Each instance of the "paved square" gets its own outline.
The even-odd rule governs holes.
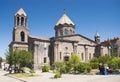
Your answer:
[[[37,71],[38,75],[39,74],[41,75],[36,77],[23,78],[17,79],[9,77],[4,75],[5,74],[8,72],[4,71],[1,70],[0,73],[0,82],[10,82],[8,81],[15,82],[120,82],[120,75],[80,75],[66,74],[62,74],[62,78],[54,79],[53,76],[54,78],[54,74],[52,73],[41,73],[41,71]]]

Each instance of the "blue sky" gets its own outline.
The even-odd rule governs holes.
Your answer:
[[[41,36],[46,36],[50,37],[54,36],[55,33],[54,28],[55,25],[61,16],[63,15],[64,9],[66,9],[66,13],[75,24],[76,26],[76,34],[80,34],[85,36],[89,38],[94,40],[94,34],[95,34],[97,30],[101,36],[101,41],[103,41],[109,38],[120,37],[120,0],[0,0],[0,35],[1,39],[0,46],[0,56],[4,58],[5,58],[5,55],[4,54],[8,48],[9,43],[12,41],[12,32],[14,25],[14,15],[18,10],[19,8],[23,8],[26,13],[27,13],[28,17],[28,27],[30,31],[30,35]]]

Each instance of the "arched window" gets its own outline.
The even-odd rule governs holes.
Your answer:
[[[84,55],[85,54],[81,53],[82,62],[84,59]]]
[[[20,35],[21,37],[21,41],[24,42],[25,40],[25,33],[22,31]]]
[[[73,30],[70,30],[70,34],[73,34],[72,31]]]
[[[63,36],[63,32],[64,31],[60,30],[60,36]]]
[[[56,30],[55,35],[58,36],[58,31],[57,32]]]
[[[19,25],[19,17],[17,17],[17,25]]]
[[[24,17],[22,17],[21,20],[21,25],[24,26]]]
[[[68,35],[68,30],[66,29],[65,28],[64,35]]]

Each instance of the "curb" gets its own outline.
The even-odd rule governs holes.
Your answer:
[[[10,75],[6,75],[6,76],[19,80],[23,82],[28,82],[24,80],[16,77]]]

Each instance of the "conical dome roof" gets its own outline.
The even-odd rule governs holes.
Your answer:
[[[65,23],[74,25],[74,24],[71,20],[66,14],[65,12],[63,15],[59,20],[56,25],[56,26],[60,24],[65,24]]]
[[[18,15],[22,15],[27,16],[27,15],[21,7],[15,15],[15,17],[18,13]]]

